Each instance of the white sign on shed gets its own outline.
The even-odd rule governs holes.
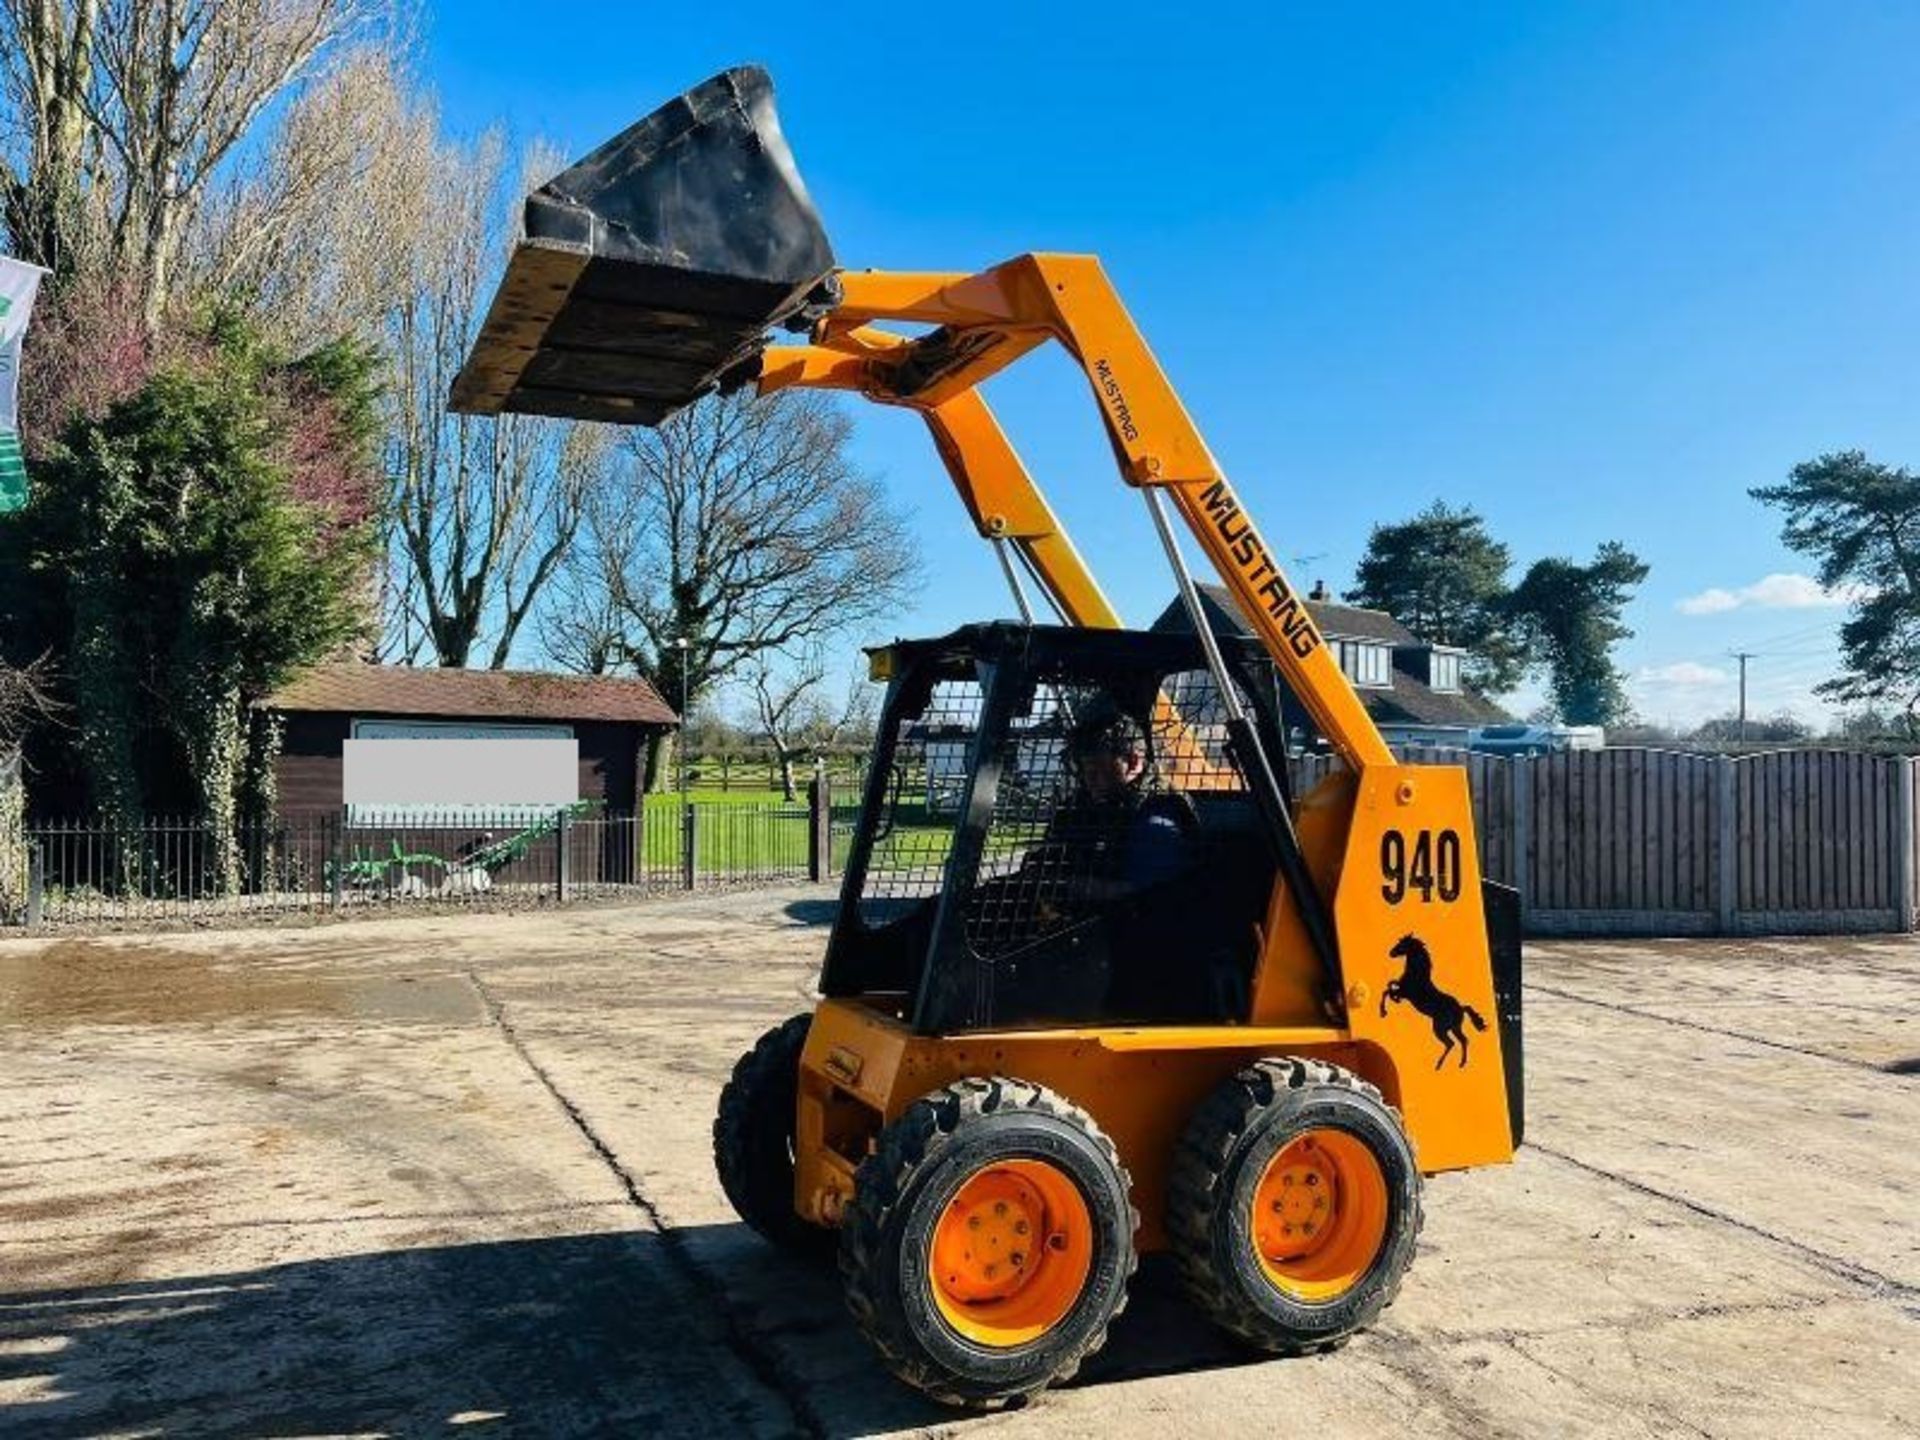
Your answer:
[[[455,824],[470,819],[506,822],[535,818],[579,800],[579,747],[568,726],[355,720],[352,737],[344,741],[343,790],[351,824],[368,825],[418,823]]]

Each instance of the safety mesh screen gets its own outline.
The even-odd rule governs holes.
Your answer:
[[[1153,708],[1151,727],[1154,767],[1159,780],[1166,788],[1183,793],[1246,794],[1246,783],[1229,753],[1228,714],[1224,697],[1209,670],[1201,669],[1175,673],[1164,678]],[[1243,709],[1252,710],[1250,699],[1241,691],[1238,695]]]
[[[1000,746],[1000,781],[988,827],[978,883],[965,912],[965,937],[974,954],[990,960],[1046,938],[1202,863],[1220,820],[1246,808],[1246,786],[1228,754],[1225,705],[1209,672],[1200,670],[1171,674],[1143,699],[1094,686],[1040,685],[1028,712],[1016,719]],[[1116,745],[1127,747],[1135,758],[1111,754]]]
[[[886,805],[874,837],[859,901],[860,920],[870,927],[885,924],[941,890],[971,771],[983,698],[982,687],[976,679],[938,681],[922,714],[902,721],[892,754]]]

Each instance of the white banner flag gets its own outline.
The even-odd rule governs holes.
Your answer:
[[[0,514],[22,507],[26,500],[26,476],[24,458],[18,435],[18,380],[23,340],[42,275],[42,269],[0,255]]]

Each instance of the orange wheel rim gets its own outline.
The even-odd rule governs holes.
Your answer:
[[[1026,1344],[1049,1331],[1069,1314],[1085,1287],[1092,1266],[1094,1229],[1089,1204],[1068,1174],[1048,1161],[1023,1158],[994,1161],[971,1174],[946,1206],[934,1230],[929,1257],[929,1281],[935,1305],[944,1320],[963,1337],[985,1346],[1002,1349]]]
[[[1340,1130],[1315,1129],[1299,1135],[1273,1155],[1261,1177],[1252,1200],[1251,1235],[1262,1270],[1275,1287],[1293,1298],[1315,1303],[1337,1299],[1362,1281],[1377,1259],[1386,1233],[1389,1207],[1387,1183],[1379,1162],[1365,1142]]]

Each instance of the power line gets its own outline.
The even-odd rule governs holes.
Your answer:
[[[1768,649],[1802,643],[1821,637],[1833,637],[1837,644],[1837,630],[1841,620],[1837,617],[1833,619],[1774,633],[1749,642]]]

